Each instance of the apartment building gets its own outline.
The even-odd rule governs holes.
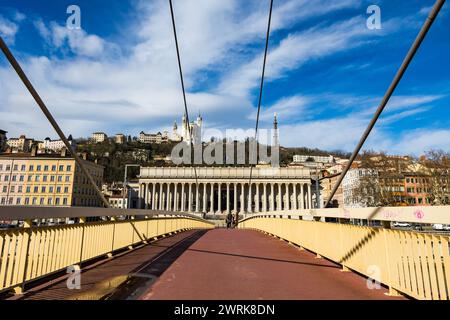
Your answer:
[[[74,158],[65,155],[65,150],[60,154],[37,154],[35,149],[30,153],[9,153],[0,155],[0,205],[43,206],[82,206],[97,207],[102,205],[101,200],[98,196],[95,190],[76,163]],[[103,178],[103,167],[92,162],[83,160],[85,165],[100,188]]]

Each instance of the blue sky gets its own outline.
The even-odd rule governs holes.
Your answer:
[[[111,135],[119,132],[136,135],[142,130],[152,132],[170,129],[174,120],[180,122],[183,107],[168,5],[168,0],[136,1],[20,1],[0,0],[0,33],[5,39],[66,133],[85,137],[94,131],[104,131]],[[261,122],[261,128],[270,128],[274,112],[278,113],[281,143],[286,146],[302,146],[351,151],[366,126],[433,5],[435,0],[391,1],[340,0],[275,0]],[[254,127],[269,0],[173,0],[174,5],[191,119],[201,110],[206,128],[205,135],[216,135],[218,130]],[[366,147],[395,154],[420,154],[434,147],[450,151],[450,33],[450,10],[447,2],[368,141]],[[11,137],[24,133],[39,139],[56,136],[2,55],[0,61],[0,128],[8,131]],[[366,27],[367,7],[373,4],[380,5],[382,30],[370,30]],[[76,3],[81,9],[81,30],[68,30],[65,25],[68,15],[65,8]]]

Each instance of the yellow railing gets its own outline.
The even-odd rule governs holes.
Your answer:
[[[29,227],[0,231],[0,292],[6,290],[14,288],[16,292],[20,292],[23,284],[65,269],[69,266],[76,265],[96,257],[100,257],[126,247],[146,242],[159,236],[188,229],[213,228],[213,224],[202,220],[186,217],[160,218],[155,217],[148,219],[86,223],[72,224],[44,227]]]
[[[344,269],[350,269],[388,286],[392,294],[399,292],[418,299],[435,299],[448,300],[450,296],[450,236],[436,235],[382,228],[366,227],[344,224],[278,218],[256,217],[241,221],[239,227],[259,230],[279,237],[318,254],[342,265]]]

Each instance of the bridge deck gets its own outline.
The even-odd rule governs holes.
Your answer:
[[[394,299],[384,294],[388,291],[383,288],[378,290],[369,290],[366,285],[366,279],[350,272],[341,272],[340,267],[324,259],[316,259],[315,255],[306,251],[301,251],[285,242],[258,232],[249,230],[238,230],[216,229],[208,232],[196,242],[186,251],[167,269],[153,286],[142,295],[140,299],[216,299],[220,300],[259,299],[368,299]]]
[[[191,300],[202,299],[207,300],[274,299],[397,299],[385,295],[386,289],[374,290],[367,289],[365,279],[351,272],[341,272],[340,267],[324,259],[316,259],[315,255],[307,251],[301,251],[285,242],[258,232],[249,230],[239,230],[216,229],[208,231],[188,231],[161,240],[83,270],[80,290],[67,290],[65,278],[40,288],[36,288],[22,298],[29,299],[95,299],[107,297],[113,299],[132,299]],[[156,277],[156,283],[151,277]]]

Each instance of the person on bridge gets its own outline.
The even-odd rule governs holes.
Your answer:
[[[230,213],[228,213],[226,217],[226,221],[227,229],[230,228],[234,227],[233,226],[233,215]]]

